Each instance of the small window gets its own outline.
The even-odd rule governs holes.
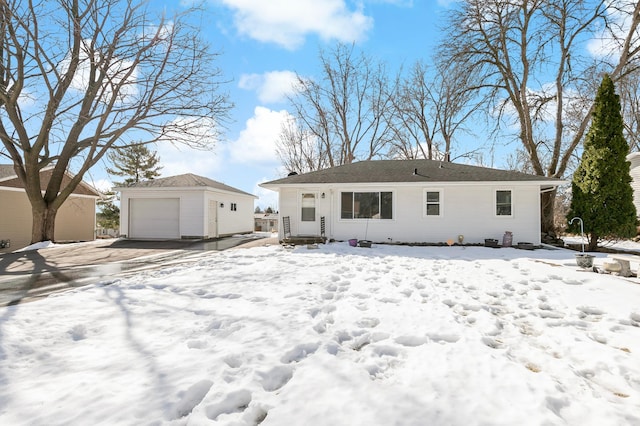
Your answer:
[[[512,216],[512,190],[497,190],[496,193],[496,216]]]
[[[237,211],[237,204],[235,203],[230,203],[230,210],[233,211]]]
[[[426,191],[426,216],[441,216],[441,195],[439,191]]]
[[[315,194],[311,193],[302,194],[301,211],[301,220],[306,222],[307,221],[311,222],[315,221],[316,211],[316,205]]]

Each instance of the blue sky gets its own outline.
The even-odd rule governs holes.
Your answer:
[[[220,52],[218,64],[229,83],[224,88],[235,105],[224,137],[211,152],[196,151],[164,144],[156,145],[163,167],[162,177],[191,172],[220,181],[260,197],[255,205],[277,207],[277,193],[259,188],[259,183],[281,177],[284,173],[273,148],[283,120],[288,116],[288,105],[284,97],[291,86],[291,78],[296,74],[312,76],[319,71],[319,48],[330,49],[338,42],[355,43],[357,48],[387,63],[390,70],[395,73],[402,64],[410,65],[418,59],[428,60],[439,35],[438,27],[447,2],[443,0],[294,0],[209,0],[205,5],[203,36],[215,52]],[[84,179],[103,189],[108,178],[102,161]],[[187,2],[152,0],[151,7],[164,7],[168,14],[182,9]]]

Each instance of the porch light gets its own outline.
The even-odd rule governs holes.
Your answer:
[[[325,199],[325,194],[323,191],[321,194],[321,198],[324,199]]]

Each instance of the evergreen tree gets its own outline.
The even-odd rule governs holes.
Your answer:
[[[124,148],[114,149],[108,153],[108,157],[114,167],[105,169],[109,174],[114,176],[125,177],[124,181],[120,183],[115,183],[116,186],[129,186],[142,180],[152,179],[160,175],[159,170],[162,168],[158,164],[160,160],[156,152],[152,152],[146,145],[134,145]],[[97,220],[101,227],[115,229],[119,228],[120,210],[117,204],[118,198],[115,192],[111,191],[105,194],[105,197],[97,202],[100,211],[97,215]]]
[[[116,192],[110,191],[104,194],[104,197],[97,201],[97,204],[100,209],[96,216],[98,224],[107,229],[119,229],[119,220],[120,208],[116,205],[117,197]]]
[[[114,167],[105,169],[110,174],[115,176],[126,177],[121,185],[129,186],[142,180],[147,180],[152,179],[160,175],[159,171],[162,167],[158,165],[160,160],[156,152],[152,152],[147,146],[141,144],[113,150],[109,152],[108,157]]]
[[[636,211],[633,201],[633,191],[630,184],[630,163],[626,161],[629,148],[623,134],[623,123],[620,102],[611,78],[606,74],[596,95],[591,126],[586,136],[581,162],[574,174],[572,182],[572,199],[567,218],[580,217],[583,221],[585,234],[588,238],[588,251],[596,250],[599,239],[632,237],[636,235]],[[571,232],[580,232],[578,221],[574,221],[568,228]]]

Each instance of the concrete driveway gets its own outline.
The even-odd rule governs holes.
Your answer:
[[[219,251],[234,247],[249,247],[257,245],[277,244],[277,238],[229,237],[213,240],[171,240],[163,241],[107,240],[56,246],[51,248],[10,253],[0,254],[0,306],[12,305],[40,298],[57,291],[98,282],[110,277],[114,278],[146,269],[158,268],[169,262],[203,251]]]

